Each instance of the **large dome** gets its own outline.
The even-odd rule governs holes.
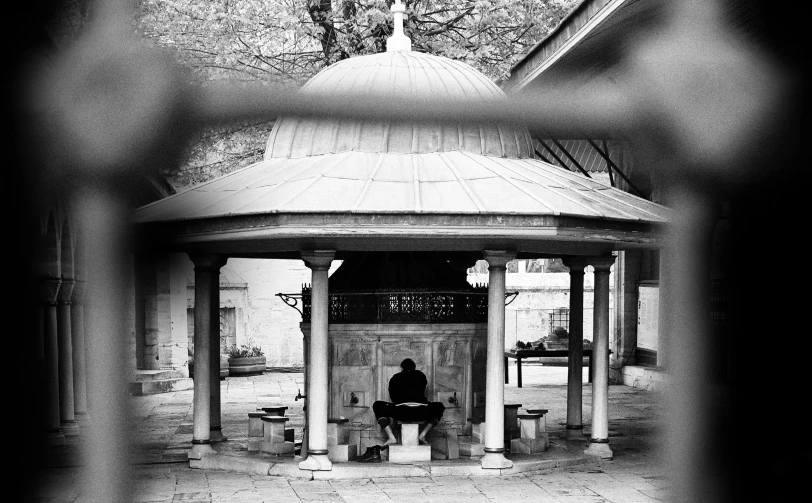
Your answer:
[[[380,122],[284,117],[277,121],[270,135],[264,158],[299,158],[317,155],[350,152],[413,154],[459,151],[498,157],[515,158],[533,158],[529,132],[523,128],[491,124],[465,124],[455,125],[417,124],[393,121]],[[422,95],[438,97],[477,99],[487,100],[504,96],[503,92],[488,78],[468,65],[449,59],[411,51],[395,51],[351,58],[331,65],[314,77],[301,89],[302,93],[345,100],[347,96],[396,96],[400,98]]]

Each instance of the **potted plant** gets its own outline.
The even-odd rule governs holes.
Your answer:
[[[229,376],[259,375],[264,373],[266,363],[266,359],[260,346],[255,345],[250,338],[248,342],[239,346],[232,346],[228,354]]]

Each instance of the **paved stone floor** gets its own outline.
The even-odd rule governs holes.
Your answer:
[[[643,502],[664,501],[668,485],[655,455],[661,410],[656,393],[618,385],[610,385],[610,439],[615,459],[586,465],[503,477],[376,478],[344,481],[306,481],[264,476],[190,469],[184,456],[191,443],[192,390],[133,398],[134,410],[132,428],[139,440],[136,459],[131,470],[133,487],[130,493],[136,502],[348,502],[356,503],[397,501],[426,503],[483,502]],[[294,426],[302,425],[302,402],[293,400],[301,386],[302,374],[267,372],[259,377],[229,378],[222,382],[224,433],[241,432],[247,428],[246,413],[259,405],[280,402],[290,407],[288,413]],[[521,403],[525,408],[542,407],[550,409],[548,424],[552,436],[562,434],[566,410],[566,367],[524,363],[522,389],[516,387],[515,365],[510,365],[510,384],[505,387],[506,403]],[[49,458],[52,466],[40,473],[33,502],[83,502],[92,500],[83,490],[81,461],[77,454],[81,436],[70,438],[67,446],[56,448]],[[588,433],[591,398],[590,385],[584,383],[584,420]]]

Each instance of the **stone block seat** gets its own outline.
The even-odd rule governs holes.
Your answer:
[[[272,416],[285,417],[285,411],[289,408],[286,406],[280,406],[276,405],[274,406],[261,407],[256,410],[259,411],[264,411],[265,415]],[[294,441],[294,430],[291,428],[285,428],[285,441]]]
[[[256,410],[263,410],[266,415],[283,417],[285,415],[285,411],[289,408],[286,406],[269,406],[265,407],[261,407]]]
[[[484,455],[484,442],[485,420],[477,418],[467,418],[471,425],[471,436],[459,436],[458,445],[459,456],[467,458],[482,456]]]
[[[293,457],[294,451],[294,441],[285,441],[285,424],[290,418],[278,416],[263,415],[260,418],[263,428],[263,438],[259,445],[259,450],[264,453],[280,456],[288,455]]]
[[[546,415],[548,411],[545,409],[530,409],[524,414],[518,414],[517,417],[520,423],[520,438],[511,439],[511,452],[530,454],[534,454],[543,452],[547,450],[549,443],[549,439],[546,427]]]
[[[426,436],[432,450],[432,459],[459,459],[460,455],[459,448],[459,433],[457,427],[440,423]]]
[[[400,427],[400,443],[389,445],[389,461],[393,463],[399,463],[404,464],[416,462],[426,462],[431,461],[431,445],[420,445],[418,438],[421,425],[425,423],[424,421],[399,421]]]
[[[504,404],[504,420],[505,442],[509,446],[512,439],[520,437],[520,428],[518,424],[518,409],[522,407],[522,404]]]
[[[350,429],[349,420],[344,418],[328,418],[327,433],[328,457],[331,461],[349,461],[355,459],[358,453],[358,444],[350,441]]]

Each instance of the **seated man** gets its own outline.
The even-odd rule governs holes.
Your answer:
[[[392,402],[376,401],[373,405],[373,411],[379,424],[388,437],[384,444],[386,446],[398,442],[390,426],[390,418],[408,422],[421,421],[427,422],[419,434],[419,443],[427,444],[425,437],[432,428],[437,425],[445,409],[444,405],[439,402],[428,402],[425,395],[427,379],[424,373],[416,369],[415,361],[407,358],[402,361],[400,365],[402,371],[394,375],[389,382],[389,392]]]

